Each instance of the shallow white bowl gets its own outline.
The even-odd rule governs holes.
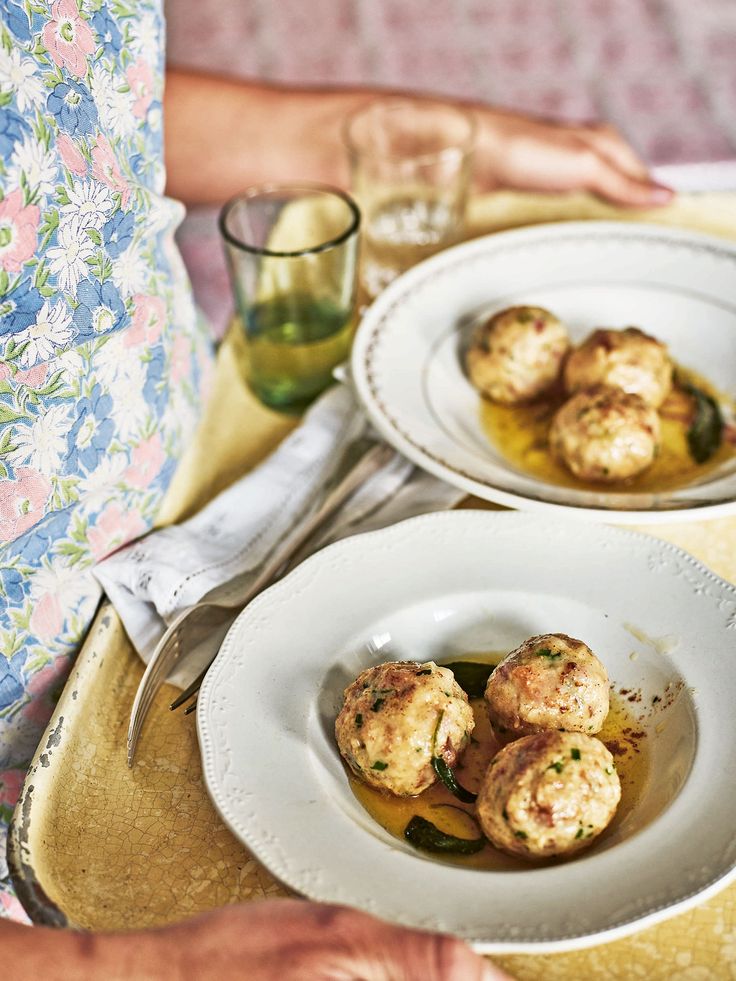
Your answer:
[[[485,952],[569,949],[608,940],[681,911],[732,879],[736,862],[736,675],[733,656],[736,637],[736,590],[681,550],[655,539],[618,529],[516,514],[463,511],[428,515],[335,544],[310,559],[252,603],[234,624],[198,696],[198,724],[206,783],[217,809],[231,829],[280,880],[308,897],[353,905],[396,922],[457,933]],[[584,639],[606,664],[614,686],[641,689],[644,706],[670,686],[673,698],[644,720],[653,763],[644,792],[624,822],[590,851],[562,865],[507,872],[487,872],[439,864],[385,833],[354,799],[335,744],[333,730],[344,687],[365,667],[393,658],[451,660],[470,651],[511,649],[530,635],[560,631]]]
[[[553,485],[516,470],[491,444],[480,423],[480,397],[463,373],[461,349],[474,322],[490,313],[518,303],[546,306],[568,325],[573,342],[579,342],[596,327],[637,325],[668,344],[674,360],[704,376],[730,399],[736,396],[736,246],[720,239],[652,225],[606,222],[572,222],[544,225],[486,236],[444,251],[401,276],[371,305],[358,329],[352,355],[352,372],[357,392],[375,426],[389,442],[422,468],[481,498],[521,509],[554,509],[571,517],[601,519],[623,523],[686,520],[736,512],[736,460],[731,461],[700,482],[661,494],[577,490]]]

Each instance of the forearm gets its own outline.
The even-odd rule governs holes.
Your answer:
[[[292,87],[238,80],[172,68],[167,71],[164,105],[165,127],[165,157],[167,164],[167,193],[192,204],[221,202],[250,184],[266,181],[320,181],[346,187],[349,181],[347,156],[341,135],[348,114],[378,96],[406,96],[416,100],[454,102],[472,110],[478,118],[481,134],[507,118],[518,117],[484,105],[447,99],[435,94],[366,87]]]
[[[399,978],[439,981],[510,981],[506,975],[481,960],[462,942],[451,937],[400,928],[347,908],[293,900],[267,900],[222,908],[176,925],[126,934],[95,935],[23,926],[0,920],[0,949],[6,974],[19,981],[178,981],[190,978],[199,981],[300,981],[305,978],[338,978],[369,977],[378,981]]]
[[[410,94],[370,88],[320,88],[276,86],[170,69],[167,74],[164,108],[165,149],[168,175],[167,192],[189,204],[219,204],[249,185],[262,182],[317,181],[348,186],[348,164],[341,131],[347,115],[376,96]],[[552,191],[584,188],[621,205],[648,206],[667,203],[672,194],[651,182],[645,165],[621,136],[610,127],[560,124],[501,110],[479,103],[446,99],[435,95],[411,93],[411,98],[456,103],[474,112],[478,126],[474,160],[475,181],[482,191],[497,187]]]
[[[184,976],[181,972],[176,952],[172,951],[174,960],[162,959],[155,933],[148,933],[96,935],[68,930],[32,927],[0,920],[0,947],[4,967],[9,976],[20,981],[98,981],[103,978],[108,981],[177,981]]]

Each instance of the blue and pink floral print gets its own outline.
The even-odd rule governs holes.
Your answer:
[[[193,431],[210,356],[208,337],[196,317],[188,282],[173,236],[184,208],[163,196],[165,178],[162,155],[163,18],[159,0],[0,0],[0,837],[0,911],[21,916],[4,865],[4,834],[28,764],[101,594],[89,571],[95,562],[150,527],[177,460]]]

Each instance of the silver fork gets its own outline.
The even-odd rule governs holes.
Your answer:
[[[141,731],[154,699],[165,679],[183,656],[194,648],[193,640],[207,640],[213,651],[202,673],[171,707],[180,704],[196,692],[216,654],[228,629],[244,606],[258,594],[286,573],[300,557],[298,553],[305,544],[366,480],[389,463],[398,454],[386,444],[380,443],[369,449],[329,493],[316,511],[284,537],[253,580],[251,572],[240,575],[210,591],[201,602],[181,612],[168,628],[156,647],[139,685],[132,708],[127,740],[127,766],[132,767]],[[212,644],[213,633],[216,637],[216,644]]]

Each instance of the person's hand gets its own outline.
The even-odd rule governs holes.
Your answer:
[[[336,89],[273,86],[265,83],[239,81],[168,68],[165,105],[167,173],[167,192],[192,204],[221,203],[247,185],[267,181],[290,181],[297,172],[305,179],[348,186],[347,162],[341,135],[346,118],[373,98],[391,95],[457,104],[472,111],[478,122],[474,170],[481,191],[501,187],[541,191],[588,190],[618,204],[639,207],[662,205],[671,199],[673,193],[650,180],[646,166],[616,129],[603,124],[565,125],[495,108],[478,102],[445,100],[442,96],[366,88]],[[267,128],[269,140],[261,138]]]
[[[566,125],[540,120],[518,114],[477,107],[478,131],[475,168],[478,181],[484,189],[502,187],[556,192],[584,188],[617,204],[635,207],[651,207],[665,204],[671,200],[673,192],[651,180],[646,166],[615,128],[606,124]]]
[[[472,952],[466,944],[452,937],[396,927],[350,908],[295,900],[270,900],[220,909],[180,924],[147,933],[96,938],[114,962],[116,944],[120,948],[119,973],[105,973],[106,980],[155,978],[159,981],[187,978],[198,981],[226,981],[246,978],[250,981],[416,981],[502,981],[509,977]],[[140,963],[140,974],[133,966]]]

